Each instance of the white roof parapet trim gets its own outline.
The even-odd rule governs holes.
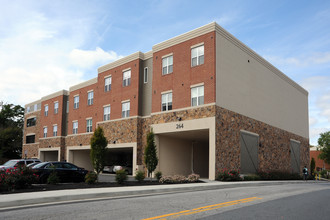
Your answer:
[[[29,106],[37,104],[41,104],[41,100],[42,102],[41,98],[40,100],[35,101],[24,105],[25,109],[26,108]]]
[[[183,42],[194,38],[199,36],[216,30],[216,22],[212,22],[203,26],[190,31],[177,36],[154,45],[152,48],[152,50],[154,53],[158,51],[162,50],[169,47]]]
[[[151,51],[153,50],[149,51],[145,53],[144,54],[144,59],[142,60],[146,60],[153,57],[153,51]]]
[[[56,92],[46,96],[42,97],[41,100],[42,101],[48,100],[54,98],[58,96],[65,95],[69,95],[69,92],[66,90],[62,90],[57,92]]]
[[[111,63],[105,65],[98,68],[98,73],[101,73],[108,70],[112,69],[116,67],[132,61],[137,59],[141,59],[144,60],[144,54],[142,52],[138,51],[138,52],[132,54],[115,61]]]
[[[96,83],[97,83],[98,79],[96,76],[95,78],[88,80],[79,84],[73,86],[69,88],[69,90],[70,92],[83,88],[87,86],[92,85]]]

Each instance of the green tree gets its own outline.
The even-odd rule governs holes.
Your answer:
[[[312,157],[310,167],[312,177],[313,175],[314,177],[315,169],[315,159],[313,158]]]
[[[147,135],[147,144],[145,148],[144,157],[144,162],[147,168],[148,172],[148,175],[149,177],[156,168],[158,164],[158,160],[156,146],[154,140],[154,135],[153,131],[150,131]]]
[[[5,104],[0,106],[0,160],[7,159],[12,159],[21,157],[22,147],[22,141],[24,121],[24,108],[19,105],[9,104]]]
[[[323,160],[327,163],[330,164],[330,131],[326,131],[328,132],[321,133],[319,138],[318,140],[318,144],[321,148],[320,147],[321,152],[318,157]]]
[[[91,149],[90,156],[92,163],[93,167],[98,175],[103,170],[105,162],[106,150],[107,144],[108,142],[105,136],[104,135],[103,129],[100,127],[98,127],[94,132],[94,133],[90,141]]]

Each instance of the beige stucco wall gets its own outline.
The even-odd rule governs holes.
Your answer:
[[[163,151],[162,146],[164,145],[162,137],[162,134],[180,133],[182,131],[195,131],[208,129],[208,149],[203,149],[208,152],[208,177],[211,181],[215,179],[215,161],[216,153],[215,149],[216,143],[215,144],[216,139],[215,134],[216,134],[215,127],[215,117],[210,117],[208,118],[197,119],[191,120],[186,120],[178,122],[160,123],[162,124],[152,124],[151,126],[156,136],[155,141],[156,144],[159,149],[157,150]],[[183,148],[179,149],[188,154],[190,159],[189,160],[191,164],[191,152],[189,152]],[[174,153],[178,153],[178,147],[172,149]],[[168,142],[165,138],[165,144],[171,148],[171,144],[167,143]],[[183,126],[178,130],[177,126],[178,123]],[[160,169],[163,169],[161,159],[160,157]],[[188,144],[191,150],[191,140],[190,139]],[[178,139],[174,139],[173,142],[179,141]],[[167,166],[168,161],[164,161]],[[184,156],[182,161],[186,160]],[[173,144],[175,147],[176,145],[174,142]],[[161,139],[158,139],[160,135]],[[199,162],[197,160],[197,165]],[[205,162],[205,160],[201,159],[202,160]]]
[[[309,136],[308,111],[308,93],[298,85],[281,73],[255,53],[240,44],[239,46],[236,45],[222,35],[217,32],[216,37],[216,104],[219,106],[285,130],[306,138]]]
[[[152,57],[148,59],[143,61],[143,65],[140,66],[142,66],[141,69],[140,78],[141,76],[140,83],[141,101],[139,104],[139,109],[141,109],[141,115],[143,116],[147,116],[151,114],[152,98],[152,80],[153,64],[152,60],[153,58]],[[144,83],[144,68],[147,67],[148,69],[148,82],[146,83]]]
[[[173,175],[177,174],[186,176],[192,173],[191,166],[191,144],[190,142],[160,135],[158,135],[158,139],[159,143],[158,147],[159,161],[159,165],[157,170],[161,171],[163,175]]]

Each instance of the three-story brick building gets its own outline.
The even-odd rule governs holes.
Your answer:
[[[23,151],[25,157],[37,157],[44,160],[66,160],[88,169],[92,169],[89,157],[90,147],[89,142],[95,127],[102,126],[109,143],[108,164],[112,164],[125,162],[135,170],[143,168],[143,156],[147,133],[152,129],[155,134],[159,160],[158,169],[165,174],[184,174],[196,173],[213,180],[217,172],[223,169],[237,169],[244,173],[252,173],[258,170],[275,170],[299,172],[303,166],[309,164],[308,92],[277,69],[217,24],[211,23],[153,46],[151,51],[146,53],[138,52],[99,68],[97,77],[62,91],[43,97],[38,101],[26,105],[27,108],[36,105],[33,111],[26,112]],[[29,118],[35,118],[36,123],[32,126],[27,126]],[[28,138],[34,134],[36,139]]]

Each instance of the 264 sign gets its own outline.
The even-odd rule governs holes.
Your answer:
[[[180,124],[176,124],[176,129],[183,129],[184,127],[183,123],[178,123]]]

